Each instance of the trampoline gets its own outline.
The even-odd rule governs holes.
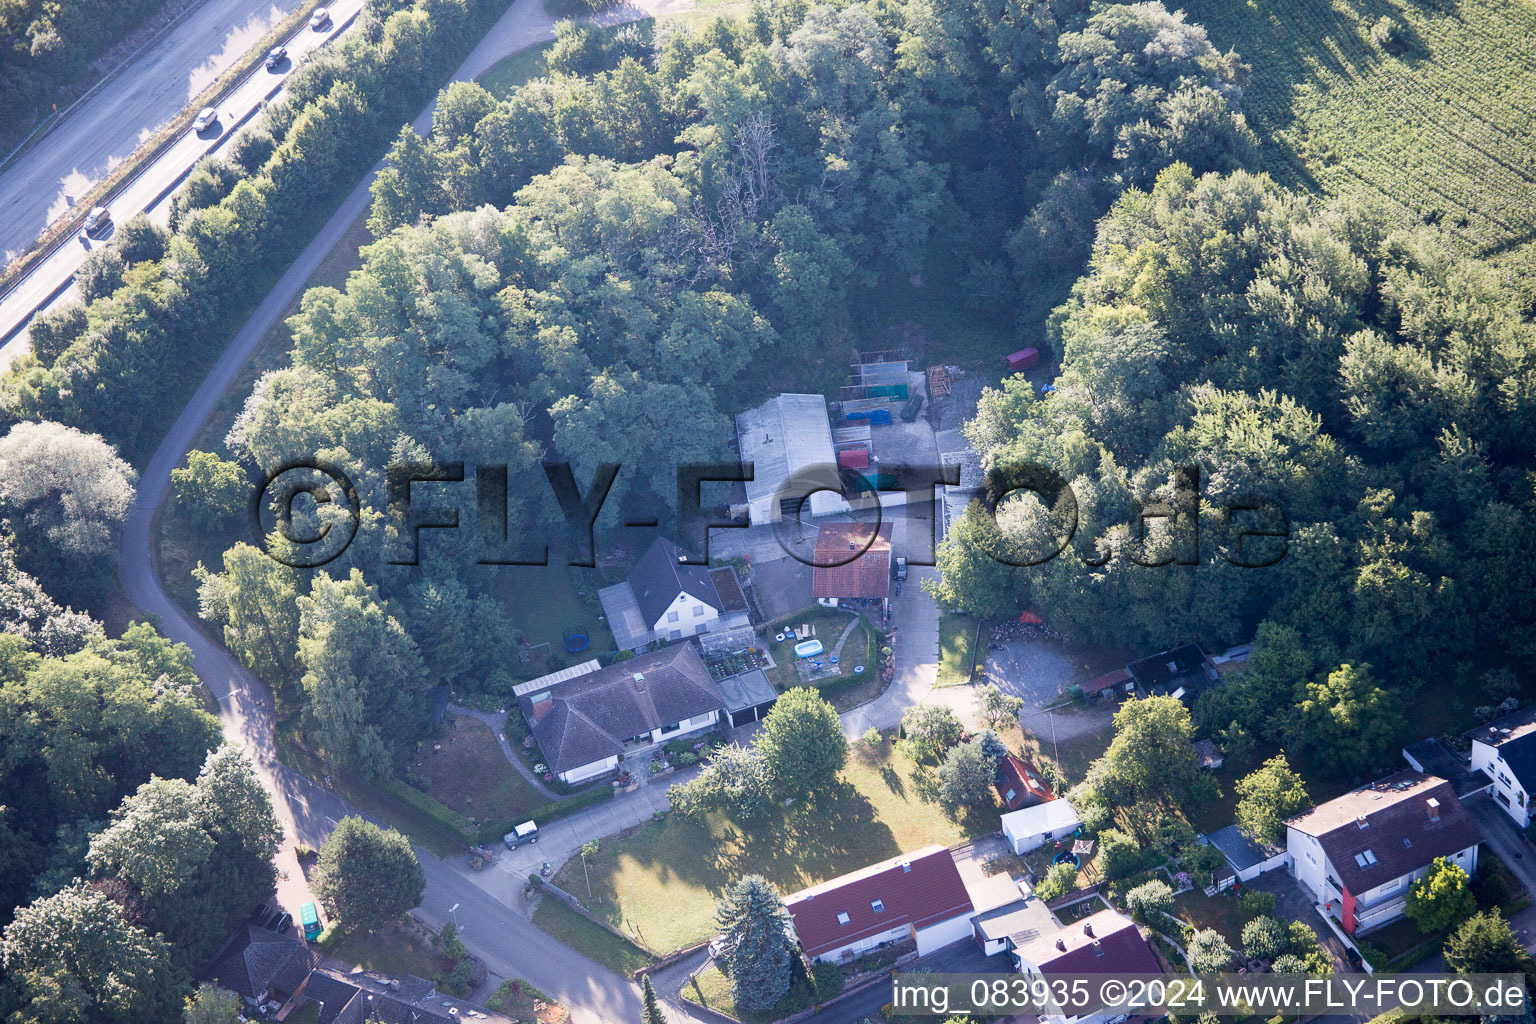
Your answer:
[[[1069,863],[1076,867],[1081,867],[1081,858],[1076,853],[1069,851],[1061,851],[1053,860],[1053,864]]]
[[[577,653],[586,650],[590,644],[590,640],[587,634],[583,633],[578,633],[565,637],[563,643],[564,649],[570,653]]]

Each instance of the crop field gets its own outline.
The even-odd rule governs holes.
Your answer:
[[[1284,183],[1330,194],[1359,194],[1387,202],[1419,220],[1451,229],[1467,253],[1490,258],[1530,286],[1536,278],[1536,85],[1536,4],[1493,0],[1189,0],[1183,6],[1192,20],[1203,23],[1218,49],[1234,48],[1254,70],[1242,106],[1261,143],[1264,168]],[[1372,28],[1384,15],[1398,22],[1402,51],[1395,56],[1372,40]]]

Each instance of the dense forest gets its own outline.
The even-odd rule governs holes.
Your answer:
[[[1244,68],[1234,55],[1216,53],[1198,27],[1152,3],[1089,11],[1077,3],[958,7],[918,1],[904,4],[756,5],[745,22],[717,20],[696,31],[603,30],[562,22],[546,61],[551,73],[498,100],[477,84],[457,83],[441,96],[428,139],[403,129],[374,188],[371,244],[345,289],[313,288],[294,319],[291,364],[260,379],[225,444],[242,465],[269,470],[300,453],[318,453],[354,474],[364,497],[363,539],[311,581],[241,545],[226,553],[224,571],[202,573],[202,610],[249,665],[277,681],[286,708],[302,712],[309,736],[354,769],[387,774],[389,750],[420,736],[418,720],[400,714],[386,693],[420,692],[432,676],[459,687],[506,689],[509,640],[468,541],[404,574],[386,564],[401,525],[386,520],[384,465],[406,457],[509,462],[511,536],[556,516],[537,459],[568,458],[583,482],[601,461],[626,465],[599,528],[630,510],[670,509],[677,462],[727,457],[731,412],[778,390],[774,367],[846,347],[852,306],[884,277],[907,277],[934,263],[959,266],[977,305],[1007,308],[1019,282],[1054,276],[1063,288],[1087,250],[1093,219],[1118,189],[1180,159],[1205,171],[1236,167],[1252,143],[1239,109]],[[419,655],[388,658],[389,688],[372,684],[362,667],[384,635],[404,637]],[[320,610],[343,587],[377,625],[356,633]],[[274,618],[256,614],[277,593],[299,610]],[[210,196],[229,172],[205,168]]]
[[[82,84],[79,80],[89,64],[165,4],[165,0],[8,0],[0,5],[0,121],[0,139],[8,136],[48,109],[66,87]]]

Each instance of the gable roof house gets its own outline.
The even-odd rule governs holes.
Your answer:
[[[728,628],[747,624],[744,600],[739,608],[728,608],[715,583],[731,569],[710,571],[706,566],[686,564],[684,550],[665,537],[657,537],[634,567],[626,581],[600,590],[598,595],[618,647],[622,650],[638,650],[655,641],[684,639],[719,628]],[[737,585],[733,597],[741,592]]]
[[[814,552],[812,576],[812,594],[819,604],[834,607],[841,601],[877,602],[883,610],[891,596],[893,523],[886,522],[872,535],[868,523],[824,524],[820,526]]]
[[[909,939],[914,940],[921,956],[970,936],[974,906],[948,847],[932,845],[869,866],[793,894],[784,900],[807,958],[828,962],[852,959],[878,947]]]
[[[311,971],[320,957],[297,939],[246,923],[227,941],[204,973],[204,978],[239,995],[251,1006],[274,1001],[284,1006],[303,991]]]
[[[1437,858],[1444,857],[1470,874],[1475,873],[1482,834],[1447,780],[1406,770],[1318,806],[1287,821],[1287,848],[1293,873],[1314,898],[1350,934],[1368,931],[1402,917],[1406,893],[1413,882],[1427,873]]]
[[[1159,974],[1163,970],[1136,926],[1129,918],[1107,908],[1053,932],[1037,936],[1016,944],[1013,953],[1021,973],[1043,976],[1110,973],[1117,974]],[[1108,1013],[1101,1007],[1060,1007],[1063,1012],[1040,1014],[1042,1024],[1100,1024],[1115,1017],[1123,1020],[1125,1007],[1117,1007]]]
[[[681,643],[602,668],[594,661],[518,685],[512,692],[551,770],[565,783],[580,782],[616,769],[622,753],[713,728],[727,704],[692,643]]]
[[[1055,794],[1031,763],[1009,751],[997,766],[995,788],[1009,811],[1021,809],[1056,799]]]
[[[818,517],[848,511],[849,505],[839,492],[840,480],[825,396],[818,394],[782,394],[736,417],[737,439],[741,463],[754,465],[753,480],[745,482],[746,505],[732,508],[733,515],[748,514],[752,526],[776,522],[785,517],[800,518],[806,516],[802,505],[809,505],[809,517]],[[809,488],[818,485],[832,488],[805,494]]]
[[[1532,798],[1536,796],[1536,719],[1536,709],[1526,709],[1496,721],[1469,734],[1472,741],[1470,767],[1487,778],[1494,799],[1521,828],[1527,827],[1533,819]]]

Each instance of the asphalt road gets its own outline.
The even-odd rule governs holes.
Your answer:
[[[276,323],[323,258],[367,207],[375,167],[343,202],[236,335],[188,403],[145,468],[123,532],[118,569],[126,591],[140,610],[157,617],[164,635],[191,648],[195,668],[218,702],[226,736],[247,751],[272,793],[287,834],[278,864],[286,873],[278,894],[287,907],[308,898],[293,851],[295,841],[318,845],[341,816],[360,813],[335,794],[283,766],[276,757],[273,708],[269,690],[243,669],[221,645],[208,637],[164,591],[157,576],[152,543],[153,518],[169,492],[171,470],[180,463],[201,426],[268,329]],[[465,943],[498,976],[525,978],[572,1009],[575,1024],[631,1024],[640,1017],[639,990],[634,984],[566,947],[479,887],[458,867],[417,848],[429,884],[418,915],[433,926],[456,919]],[[552,35],[553,23],[538,0],[517,0],[460,67],[453,80],[472,79],[507,55]],[[644,7],[628,6],[611,16],[616,20],[630,20],[677,7],[681,0],[655,0]],[[667,1016],[676,1023],[694,1020],[680,1005],[671,1004]],[[413,124],[425,134],[433,112],[430,106]]]
[[[173,63],[165,68],[141,63],[155,57],[158,47],[117,78],[0,175],[0,243],[11,256],[66,210],[65,193],[79,196],[126,157],[266,33],[299,0],[267,0],[267,17],[241,22],[251,27],[227,28],[223,37],[202,40],[206,71],[195,67],[189,80]],[[252,116],[306,54],[330,40],[361,9],[363,0],[339,0],[329,5],[333,20],[323,32],[303,26],[287,41],[290,59],[271,72],[259,66],[217,104],[221,121],[203,134],[187,131],[108,201],[114,221],[121,222],[150,208],[185,177],[197,161],[219,145],[236,126]],[[0,372],[29,348],[22,328],[56,293],[70,285],[87,249],[70,239],[41,261],[0,300]],[[138,122],[115,106],[142,92],[171,106],[154,106]],[[186,23],[189,32],[215,9],[262,7],[254,0],[211,0]],[[110,234],[90,244],[109,243]]]
[[[152,132],[176,114],[296,7],[302,0],[206,0],[149,49],[138,56],[104,88],[87,100],[0,175],[0,248],[6,262],[68,208],[64,194],[79,196],[124,160]]]

